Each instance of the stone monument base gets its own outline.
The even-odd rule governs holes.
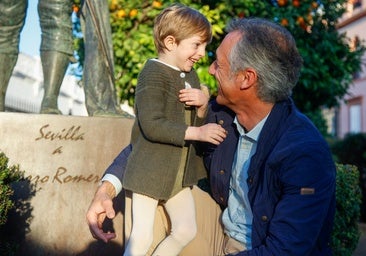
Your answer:
[[[122,255],[123,247],[123,194],[116,198],[115,208],[118,214],[114,220],[106,223],[106,229],[117,233],[117,239],[107,244],[96,240],[91,236],[85,218],[86,212],[97,188],[100,179],[105,170],[122,149],[129,143],[131,130],[134,119],[115,117],[85,117],[29,114],[0,112],[0,151],[4,152],[9,159],[9,165],[19,165],[19,169],[24,171],[26,180],[14,184],[16,204],[16,208],[11,213],[5,228],[7,235],[20,244],[17,255]]]

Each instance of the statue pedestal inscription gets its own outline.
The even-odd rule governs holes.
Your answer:
[[[0,112],[0,151],[4,152],[9,159],[9,165],[19,165],[20,170],[25,171],[25,176],[29,184],[27,188],[20,183],[15,188],[15,197],[23,198],[23,210],[17,209],[17,213],[22,216],[22,220],[9,218],[10,234],[20,240],[20,255],[122,255],[122,250],[123,227],[122,222],[123,200],[122,196],[116,198],[115,207],[118,213],[115,219],[110,223],[109,228],[114,230],[118,236],[114,242],[105,244],[92,238],[86,223],[85,215],[89,205],[104,171],[118,154],[129,142],[133,119],[113,117],[85,117],[12,113]]]

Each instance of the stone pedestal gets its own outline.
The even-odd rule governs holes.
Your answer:
[[[85,214],[96,190],[99,181],[104,171],[118,154],[129,142],[133,119],[112,117],[84,117],[12,113],[2,112],[0,116],[0,151],[4,152],[9,159],[9,165],[19,165],[20,169],[25,171],[25,176],[28,181],[18,183],[15,187],[15,197],[22,200],[21,209],[17,209],[10,217],[8,225],[9,235],[20,241],[20,255],[122,255],[123,211],[123,201],[122,196],[116,199],[115,207],[118,213],[116,217],[112,222],[106,223],[109,229],[115,231],[119,237],[112,243],[105,244],[92,238],[86,223]]]

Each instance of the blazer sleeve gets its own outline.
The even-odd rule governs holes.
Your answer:
[[[108,180],[109,181],[114,185],[117,194],[121,191],[122,187],[122,182],[125,172],[128,158],[132,150],[132,146],[133,145],[129,144],[120,152],[110,165],[105,171],[102,178],[102,181]]]

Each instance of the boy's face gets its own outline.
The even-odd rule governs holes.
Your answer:
[[[203,57],[205,56],[205,50],[207,43],[202,41],[202,37],[197,35],[183,40],[178,44],[176,44],[171,53],[173,58],[171,60],[176,62],[173,65],[178,67],[181,70],[187,72],[191,71],[195,63],[199,61]]]

